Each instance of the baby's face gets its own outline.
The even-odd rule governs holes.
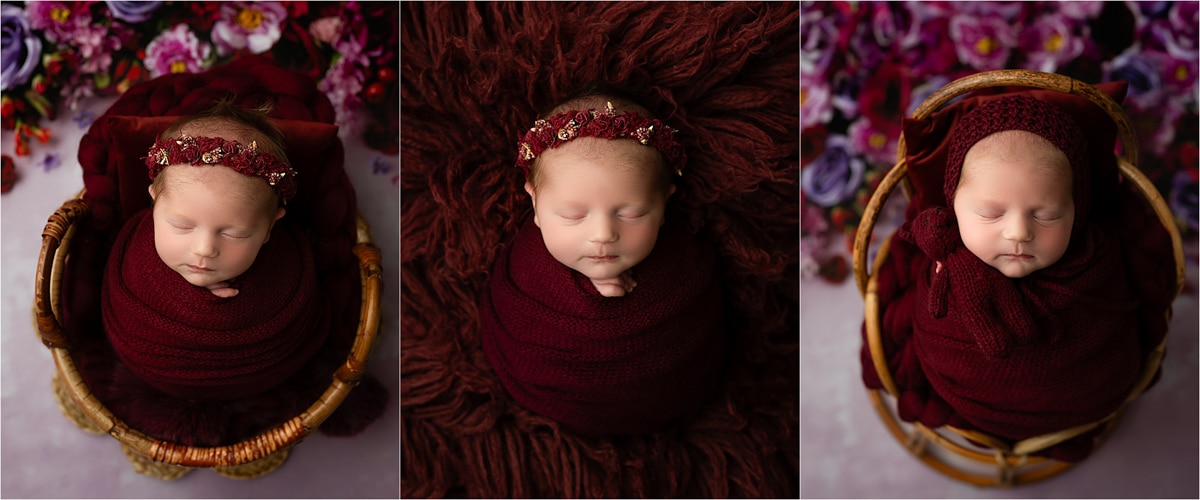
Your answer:
[[[966,247],[975,255],[1010,278],[1020,278],[1055,264],[1066,251],[1071,237],[1075,213],[1072,195],[1072,176],[1069,161],[1063,153],[1040,137],[1024,131],[1006,131],[985,138],[970,149],[964,160],[962,175],[953,203],[961,237]]]
[[[264,181],[249,177],[223,166],[197,167],[183,165],[167,167],[160,175],[166,175],[164,190],[156,195],[151,187],[151,196],[155,198],[153,213],[156,250],[162,261],[193,285],[205,287],[240,276],[253,264],[259,250],[268,239],[274,222],[284,213],[268,204],[255,184]]]
[[[541,230],[547,249],[556,260],[594,280],[613,279],[643,260],[653,249],[664,218],[666,199],[675,187],[664,193],[658,184],[660,164],[656,151],[631,140],[611,140],[583,137],[544,152],[538,160],[540,183],[536,190],[527,182],[526,187],[534,201],[534,222]]]

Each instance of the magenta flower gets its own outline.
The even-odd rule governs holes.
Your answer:
[[[69,42],[78,29],[84,28],[91,23],[90,14],[86,8],[75,8],[76,3],[56,2],[29,2],[26,9],[30,24],[34,29],[42,30],[45,37],[50,43]]]
[[[986,71],[1004,68],[1012,48],[1017,44],[1013,26],[995,17],[978,17],[966,15],[955,15],[950,22],[950,37],[954,40],[960,61],[980,71]]]
[[[1020,47],[1027,57],[1023,68],[1045,72],[1055,72],[1059,67],[1068,63],[1081,55],[1084,49],[1084,40],[1074,35],[1071,25],[1065,16],[1051,14],[1038,18],[1020,34]]]
[[[212,47],[207,43],[202,43],[186,24],[180,23],[170,30],[165,31],[149,43],[146,49],[146,66],[152,77],[175,73],[198,73],[206,67],[205,61],[209,58]]]
[[[947,75],[958,63],[958,56],[956,50],[956,44],[947,35],[949,21],[947,17],[938,17],[923,20],[920,24],[919,40],[916,45],[900,54],[903,59],[912,70],[915,77],[920,77],[938,75]]]
[[[849,126],[848,131],[850,142],[854,149],[872,163],[878,165],[892,165],[896,160],[898,145],[898,134],[892,136],[888,130],[874,126],[871,121],[864,117],[857,120]]]
[[[818,75],[811,75],[806,73],[801,76],[800,96],[801,108],[801,123],[804,128],[828,123],[832,118],[832,106],[830,90],[826,82]]]
[[[242,49],[247,49],[256,54],[266,52],[281,38],[281,27],[287,15],[285,8],[275,2],[231,2],[222,5],[220,13],[221,18],[213,24],[212,39],[217,46],[219,54],[224,56]]]

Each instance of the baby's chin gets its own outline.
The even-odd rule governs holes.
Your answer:
[[[195,274],[176,271],[182,277],[190,284],[199,287],[207,287],[222,281],[225,279],[214,276],[203,276]]]

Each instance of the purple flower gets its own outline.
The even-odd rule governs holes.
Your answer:
[[[1072,26],[1065,16],[1051,14],[1039,18],[1024,30],[1020,37],[1020,48],[1028,56],[1023,68],[1045,72],[1054,72],[1062,65],[1066,64],[1080,56],[1084,49],[1084,41],[1073,34]]]
[[[831,207],[851,197],[860,186],[865,168],[863,160],[855,155],[849,141],[845,136],[831,135],[827,140],[825,152],[812,163],[803,169],[801,175],[801,186],[808,200],[825,207]]]
[[[905,116],[911,116],[922,103],[932,94],[943,87],[951,81],[948,77],[939,75],[932,77],[928,80],[912,89],[909,107],[905,112]]]
[[[80,130],[86,130],[92,124],[96,117],[95,113],[87,110],[79,110],[72,119]]]
[[[372,174],[386,174],[391,171],[392,165],[381,157],[378,156],[373,159],[372,166]]]
[[[1148,19],[1163,16],[1170,8],[1173,2],[1165,1],[1140,1],[1136,2],[1128,2],[1134,7],[1133,12],[1143,19]]]
[[[1020,17],[1027,7],[1028,2],[1018,1],[982,1],[978,2],[955,2],[953,5],[958,8],[956,13],[978,18],[990,18],[1000,21],[1010,22],[1015,21]]]
[[[40,60],[42,47],[41,40],[31,33],[31,28],[25,17],[25,12],[18,7],[8,4],[4,4],[0,9],[0,25],[2,25],[2,39],[0,63],[3,67],[0,71],[0,90],[7,90],[27,83],[30,79],[35,68]]]
[[[1193,231],[1200,230],[1200,204],[1197,199],[1200,195],[1198,182],[1186,171],[1177,171],[1173,179],[1169,205],[1173,213],[1186,224],[1187,228]]]
[[[202,43],[190,29],[187,24],[180,23],[170,30],[164,31],[147,45],[146,52],[146,66],[152,77],[175,73],[198,73],[206,67],[205,63],[211,52],[211,46],[206,43]]]
[[[220,55],[225,56],[241,49],[247,48],[253,53],[258,54],[268,51],[281,37],[281,26],[286,17],[286,10],[277,2],[232,2],[221,5],[221,18],[213,24],[212,38],[218,49]]]
[[[977,17],[970,15],[955,15],[950,22],[950,36],[955,42],[959,60],[981,71],[995,70],[1004,68],[1012,47],[1017,44],[1013,26],[996,17]]]
[[[1089,20],[1098,16],[1104,7],[1104,2],[1096,1],[1067,1],[1057,3],[1059,13],[1074,20],[1081,21]]]
[[[1161,50],[1176,58],[1192,60],[1196,59],[1198,26],[1197,3],[1183,3],[1175,7],[1166,18],[1150,19],[1141,31],[1145,49],[1156,49]]]
[[[831,77],[832,103],[834,108],[840,112],[842,116],[848,119],[852,119],[858,116],[859,112],[859,106],[858,102],[860,90],[863,82],[866,78],[859,78],[851,74],[844,70],[839,70]]]
[[[90,15],[86,8],[82,8],[77,11],[65,2],[31,2],[28,6],[27,14],[31,25],[34,29],[43,30],[43,35],[50,43],[70,42],[76,31],[89,25],[91,21]]]
[[[827,70],[835,52],[838,36],[838,30],[836,24],[836,17],[817,10],[807,9],[801,16],[801,71],[808,73],[823,74]]]
[[[880,165],[890,165],[895,162],[898,145],[898,136],[891,138],[889,131],[873,126],[870,120],[864,117],[857,120],[849,127],[848,132],[852,147],[872,163]]]
[[[43,159],[37,163],[37,164],[43,168],[43,171],[47,172],[61,165],[61,157],[56,153],[47,153]]]
[[[122,1],[106,0],[106,3],[112,13],[113,17],[117,19],[131,24],[145,21],[151,17],[153,13],[163,3],[160,1]]]
[[[1129,99],[1143,104],[1148,104],[1158,100],[1161,96],[1162,83],[1160,69],[1156,61],[1139,51],[1134,47],[1124,52],[1104,65],[1104,81],[1126,80],[1129,84]]]
[[[849,59],[854,61],[851,66],[851,70],[860,71],[868,71],[881,65],[888,58],[887,47],[879,44],[875,39],[873,32],[866,22],[861,22],[850,39],[850,45],[848,53]]]
[[[801,106],[801,125],[807,127],[828,123],[832,118],[832,108],[830,90],[825,81],[819,77],[805,74],[801,76],[800,100]]]
[[[919,26],[915,14],[906,2],[863,2],[864,8],[871,9],[871,28],[876,43],[882,47],[895,47],[901,50],[907,50],[918,43]]]

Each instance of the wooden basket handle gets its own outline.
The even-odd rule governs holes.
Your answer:
[[[1123,156],[1130,165],[1137,165],[1138,145],[1134,131],[1121,105],[1106,94],[1093,86],[1063,75],[1025,70],[998,70],[979,73],[961,78],[949,83],[925,99],[910,116],[915,119],[924,119],[953,99],[968,92],[991,87],[1021,86],[1058,91],[1085,98],[1102,108],[1115,122],[1123,148]],[[870,238],[882,207],[898,183],[907,180],[906,145],[903,133],[898,140],[897,162],[884,178],[867,203],[855,236],[853,252],[855,279],[860,295],[865,297],[867,290],[868,271],[867,260]],[[1173,235],[1178,238],[1177,231],[1173,231]]]
[[[49,217],[42,234],[42,247],[37,266],[35,292],[35,317],[41,339],[44,345],[50,348],[66,347],[67,343],[59,323],[55,316],[55,291],[51,289],[57,287],[58,280],[54,277],[62,272],[63,259],[58,255],[58,250],[77,220],[90,214],[90,207],[80,199],[75,198],[67,201]]]

